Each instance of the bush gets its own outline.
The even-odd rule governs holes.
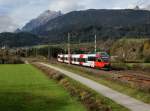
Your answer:
[[[145,57],[144,60],[145,63],[150,63],[150,55],[149,57]]]
[[[2,62],[0,62],[0,64],[24,64],[24,62],[21,58],[17,57],[6,57],[4,58],[0,58],[0,61],[4,61]]]
[[[117,70],[127,70],[131,68],[127,65],[126,64],[126,63],[121,62],[119,63],[112,63],[112,69]]]
[[[58,81],[60,81],[63,77],[63,75],[58,73],[54,74],[53,74],[52,78]]]

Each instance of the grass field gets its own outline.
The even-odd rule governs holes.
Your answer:
[[[54,81],[53,80],[49,80],[44,74],[30,65],[0,65],[0,110],[3,111],[86,111],[85,107],[78,103],[75,98],[71,98],[67,92]]]
[[[150,69],[150,63],[111,63],[112,67],[112,68],[117,69],[130,70],[132,70],[137,71],[135,70],[139,71],[148,72],[144,74],[149,75],[150,75],[149,73]]]

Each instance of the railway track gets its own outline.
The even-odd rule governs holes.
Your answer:
[[[107,74],[111,75],[110,77],[116,80],[118,80],[126,83],[133,84],[140,87],[150,88],[150,76],[143,74],[145,72],[128,71],[130,70],[118,71],[114,70],[110,71],[104,71],[95,69],[92,69],[94,73],[95,71],[98,75],[100,74]]]
[[[99,77],[108,75],[106,79],[108,79],[120,81],[124,83],[130,84],[138,87],[148,89],[149,91],[150,87],[150,76],[145,74],[146,73],[138,71],[126,70],[118,70],[120,71],[116,70],[106,71],[97,69],[87,68],[89,67],[84,67],[73,65],[73,67],[78,68],[82,68],[82,70],[84,70],[88,72],[91,72],[92,74],[96,74],[95,76]]]
[[[136,85],[140,85],[140,87],[149,87],[150,89],[150,78],[149,78],[142,76],[138,75],[134,75],[124,74],[125,75],[119,74],[121,75],[117,76],[117,79],[123,81],[127,82],[132,84],[133,83]]]

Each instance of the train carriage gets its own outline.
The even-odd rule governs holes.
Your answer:
[[[87,67],[98,68],[103,69],[101,68],[110,69],[110,59],[109,55],[105,52],[100,52],[96,54],[72,54],[71,53],[70,58],[68,54],[60,54],[58,55],[58,59],[56,59],[60,62],[68,63],[76,65],[86,66]]]

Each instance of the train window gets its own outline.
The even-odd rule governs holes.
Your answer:
[[[78,61],[81,62],[81,58],[79,58]]]
[[[62,60],[63,60],[63,57],[59,58]]]
[[[79,58],[76,58],[76,62],[79,62]]]
[[[96,61],[96,58],[94,57],[88,57],[88,61]]]
[[[85,58],[84,58],[80,60],[82,61],[80,62],[86,62]]]
[[[70,58],[72,59],[70,60],[75,62],[75,58]]]
[[[103,62],[109,62],[109,58],[102,58]]]
[[[108,57],[109,55],[105,52],[100,52],[99,54],[104,57],[104,56]]]
[[[79,62],[86,62],[86,59],[85,58],[81,58],[80,57]]]

